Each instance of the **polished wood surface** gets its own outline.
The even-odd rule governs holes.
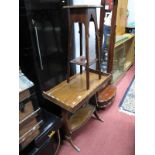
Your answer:
[[[72,132],[76,130],[86,123],[92,115],[93,114],[95,110],[95,106],[88,104],[84,107],[83,107],[76,112],[75,114],[70,117],[69,121],[70,125],[70,129]]]
[[[98,93],[98,102],[101,103],[110,101],[116,94],[116,86],[110,85],[108,86],[104,89]]]
[[[81,127],[88,122],[88,121],[93,115],[94,113],[95,118],[100,121],[103,122],[102,118],[100,118],[96,111],[97,101],[96,96],[96,92],[91,98],[88,102],[88,100],[84,103],[82,104],[80,109],[79,109],[75,112],[71,114],[67,111],[63,109],[62,110],[62,114],[64,125],[65,136],[68,141],[75,150],[79,152],[80,150],[80,148],[79,148],[73,143],[71,135],[72,135],[72,131],[73,132]]]
[[[86,72],[80,73],[75,75],[71,77],[71,79],[70,83],[67,83],[67,79],[53,88],[43,93],[44,98],[56,104],[62,108],[62,112],[63,124],[66,138],[72,146],[72,147],[78,151],[80,151],[80,150],[73,142],[71,136],[73,131],[74,131],[84,125],[89,119],[92,116],[93,112],[95,116],[98,120],[102,121],[102,120],[97,114],[95,110],[96,110],[97,101],[96,98],[96,93],[101,89],[107,86],[109,82],[111,79],[111,74],[103,73],[102,72],[101,79],[98,78],[98,72],[95,70],[89,69],[90,77],[90,89],[86,91]],[[89,100],[91,102],[94,97],[93,104],[95,105],[89,105]]]
[[[81,74],[77,74],[72,77],[70,83],[67,83],[67,81],[65,81],[61,83],[55,87],[45,92],[43,92],[43,96],[47,99],[53,102],[58,105],[64,109],[68,110],[68,111],[72,112],[78,109],[82,103],[88,99],[94,94],[106,83],[110,80],[111,76],[110,74],[105,75],[102,75],[100,81],[98,78],[98,74],[90,72],[90,89],[88,90],[86,90],[86,81],[85,77],[86,73],[85,72]]]
[[[67,9],[68,13],[68,22],[69,20],[68,27],[68,34],[69,32],[68,39],[68,53],[67,72],[67,81],[69,84],[70,80],[70,62],[74,63],[72,62],[79,64],[77,65],[82,65],[80,68],[80,73],[82,73],[82,66],[85,66],[86,72],[86,89],[88,90],[90,86],[89,80],[90,82],[89,73],[90,60],[89,51],[89,27],[91,20],[94,24],[95,30],[95,35],[96,39],[95,44],[96,42],[96,51],[95,49],[96,55],[96,61],[93,61],[91,63],[93,62],[94,63],[96,62],[96,70],[98,70],[99,78],[99,79],[101,78],[100,59],[100,47],[99,42],[100,42],[99,38],[97,21],[96,8],[101,7],[103,6],[89,5],[74,5],[72,6],[64,6],[63,8]],[[85,61],[86,59],[85,63],[80,63],[79,61],[75,60],[71,61],[72,43],[72,39],[71,32],[74,23],[75,23],[77,22],[79,23],[80,41],[80,55],[81,57],[83,53],[82,52],[82,24],[84,24],[85,32]]]

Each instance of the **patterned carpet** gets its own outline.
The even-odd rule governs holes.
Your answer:
[[[134,77],[126,92],[120,104],[120,110],[127,113],[131,114],[135,114],[135,80]]]

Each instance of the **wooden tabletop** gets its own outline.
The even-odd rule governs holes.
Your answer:
[[[90,87],[88,91],[86,88],[86,74],[85,72],[81,74],[77,74],[72,77],[71,78],[70,82],[68,84],[66,80],[56,86],[45,92],[43,92],[43,94],[44,98],[45,98],[56,104],[62,108],[70,112],[74,112],[75,111],[85,102],[98,91],[102,88],[104,84],[108,82],[111,78],[111,74],[102,74],[100,80],[97,73],[94,73],[90,72]]]
[[[78,8],[76,9],[81,8],[102,8],[104,6],[100,5],[69,5],[67,6],[63,6],[63,8],[68,9],[75,9]]]

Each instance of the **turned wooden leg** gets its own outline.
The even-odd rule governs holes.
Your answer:
[[[91,103],[97,107],[98,103],[97,105],[97,94],[96,94],[90,99],[90,103]],[[103,122],[104,122],[102,118],[100,118],[96,111],[96,110],[95,108],[94,114],[95,118],[100,121]]]
[[[79,27],[80,39],[80,56],[82,56],[82,49],[83,51],[82,47],[82,43],[83,45],[82,40],[82,23],[79,23]],[[82,74],[82,66],[80,64],[80,74]]]
[[[67,67],[67,83],[69,83],[70,79],[70,67],[71,53],[71,33],[72,23],[70,22],[68,26],[68,54]]]
[[[76,151],[80,152],[80,148],[75,145],[72,140],[71,136],[66,136],[65,135],[66,139]]]
[[[85,39],[86,43],[85,41],[86,47],[86,62],[87,60],[86,65],[86,86],[88,91],[89,87],[89,21],[86,21],[85,24]]]
[[[94,114],[97,119],[98,120],[102,122],[103,122],[105,121],[101,118],[99,116],[95,110],[94,113]]]
[[[63,120],[63,128],[64,126],[65,135],[70,136],[72,134],[70,129],[69,116],[69,112],[65,110],[62,110],[61,113]]]
[[[63,123],[65,132],[65,137],[66,139],[76,151],[80,152],[80,148],[77,147],[73,142],[71,137],[72,133],[70,129],[69,117],[69,113],[65,110],[62,110]]]
[[[101,79],[101,67],[100,66],[101,62],[101,58],[100,54],[101,56],[100,52],[101,53],[100,48],[100,44],[99,40],[100,42],[99,38],[100,40],[99,36],[97,22],[97,17],[95,12],[93,15],[92,13],[92,16],[95,28],[96,42],[96,55],[97,61],[96,66],[96,70],[98,70],[99,74],[99,79]]]

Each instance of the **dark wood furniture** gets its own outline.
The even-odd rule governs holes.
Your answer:
[[[71,77],[71,79],[70,83],[67,83],[67,79],[53,88],[45,92],[43,92],[43,96],[52,103],[56,104],[62,108],[62,115],[64,123],[64,126],[66,137],[73,147],[78,151],[80,151],[80,150],[77,146],[73,144],[71,137],[72,133],[73,132],[87,122],[91,116],[92,116],[93,112],[97,119],[101,120],[97,114],[96,111],[97,102],[97,98],[96,93],[100,90],[106,87],[111,79],[111,74],[103,73],[101,74],[101,78],[99,81],[98,76],[98,72],[90,69],[89,71],[90,75],[90,82],[91,86],[89,90],[85,89],[86,85],[85,81],[86,71],[81,74],[80,73],[75,75]],[[89,104],[89,101],[94,103],[94,105]]]
[[[19,140],[20,148],[23,149],[30,143],[31,143],[34,138],[40,134],[39,129],[43,123],[44,122],[42,118],[39,116],[41,112],[41,109],[38,107],[36,97],[34,93],[35,92],[30,89],[26,89],[26,90],[20,92],[19,95],[19,101],[20,99],[19,108]]]
[[[110,105],[113,101],[115,97],[116,93],[116,86],[112,85],[108,85],[105,89],[101,90],[98,94],[98,103],[97,108],[100,109],[105,108]]]
[[[42,110],[42,115],[44,120],[44,124],[40,127],[38,136],[36,136],[30,144],[23,149],[21,149],[19,154],[22,155],[56,155],[56,154],[58,151],[60,144],[60,140],[59,128],[60,128],[62,124],[62,120],[60,118],[53,114],[49,113],[44,110]]]
[[[34,85],[20,70],[19,78],[20,82],[19,87],[19,146],[20,154],[23,155],[31,155],[30,151],[35,149],[35,153],[32,153],[34,155],[42,155],[46,154],[47,155],[50,153],[50,155],[54,155],[55,151],[57,151],[59,146],[57,142],[53,139],[57,139],[57,136],[53,137],[54,133],[55,135],[59,134],[59,129],[62,125],[62,120],[56,116],[52,114],[50,114],[38,106],[38,99],[35,92]],[[46,150],[44,149],[46,146]],[[45,152],[50,152],[48,153]]]
[[[99,79],[101,78],[100,61],[100,53],[99,38],[97,22],[96,8],[100,8],[103,6],[99,5],[100,6],[92,5],[73,5],[71,6],[64,6],[63,8],[67,9],[68,11],[69,20],[68,29],[69,36],[68,37],[68,56],[67,75],[67,82],[71,81],[70,80],[70,63],[74,63],[80,65],[80,72],[82,75],[82,67],[83,65],[86,69],[86,88],[89,89],[89,79],[90,81],[89,72],[89,66],[96,62],[96,68],[99,72]],[[72,41],[71,30],[73,25],[76,21],[77,22],[79,23],[80,41],[80,57],[73,60],[71,60],[72,48],[71,49]],[[95,29],[96,43],[96,57],[94,60],[90,60],[89,55],[89,22],[92,21],[94,22]],[[86,57],[83,56],[82,45],[83,47],[82,36],[82,24],[84,24],[85,28],[85,45]]]

